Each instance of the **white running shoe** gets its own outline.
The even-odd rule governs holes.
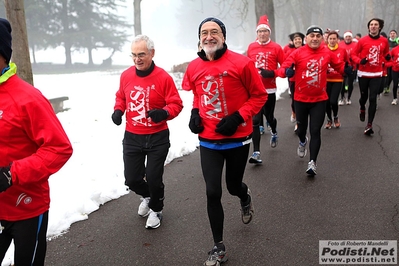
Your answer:
[[[312,159],[308,164],[308,169],[307,167],[306,173],[310,176],[315,176],[316,174],[316,164]]]
[[[306,137],[305,143],[303,143],[299,142],[299,145],[297,149],[297,155],[301,158],[305,157],[307,153],[306,145],[308,141],[308,138]]]
[[[344,105],[344,100],[342,99],[340,99],[338,103],[339,107],[340,106]]]
[[[252,198],[250,189],[248,188],[247,187],[248,201],[247,203],[243,202],[240,199],[241,209],[241,215],[242,221],[245,225],[246,224],[250,223],[254,215],[254,210]]]
[[[391,104],[393,105],[397,105],[397,100],[398,102],[397,97],[395,100],[394,98]]]
[[[347,105],[351,105],[351,100],[349,98],[346,103]]]
[[[138,209],[138,215],[142,217],[146,217],[150,212],[149,204],[150,198],[151,197],[147,197],[145,198],[140,198],[141,202]]]
[[[296,121],[296,115],[293,111],[290,118],[291,123],[295,123]]]
[[[144,226],[148,229],[154,229],[159,227],[161,223],[162,217],[162,211],[158,212],[154,212],[154,211],[150,209],[150,212],[147,219],[146,226]]]
[[[271,134],[270,145],[273,149],[274,148],[277,146],[278,142],[278,137],[277,133],[273,134],[272,132]]]
[[[254,164],[261,164],[262,162],[260,155],[260,152],[258,151],[257,151],[253,152],[253,153],[249,160],[249,163]]]

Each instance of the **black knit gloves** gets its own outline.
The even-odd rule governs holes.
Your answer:
[[[112,118],[113,123],[119,126],[122,122],[122,118],[123,112],[120,110],[115,110],[114,113],[113,113],[111,118]]]
[[[294,68],[295,64],[293,62],[290,68],[286,68],[285,73],[286,77],[290,78],[294,76],[295,75],[295,71]]]
[[[263,78],[274,78],[275,76],[275,74],[273,70],[260,69],[260,73]]]
[[[164,120],[166,120],[169,115],[167,111],[163,109],[154,109],[147,112],[147,117],[151,118],[153,122],[158,123]]]
[[[244,122],[244,120],[237,110],[236,112],[232,114],[225,117],[218,123],[215,130],[216,132],[226,136],[232,136],[236,132],[239,125]]]
[[[199,109],[197,108],[193,108],[191,112],[191,115],[189,123],[189,127],[192,132],[196,134],[201,133],[204,129],[199,113]]]
[[[11,172],[10,171],[11,166],[7,166],[5,167],[0,167],[0,192],[3,192],[7,190],[12,184]]]

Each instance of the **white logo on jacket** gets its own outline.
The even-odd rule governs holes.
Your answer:
[[[32,202],[32,198],[30,197],[25,193],[21,193],[18,198],[16,204],[17,207],[21,202],[22,200],[24,203],[25,204],[30,204]]]

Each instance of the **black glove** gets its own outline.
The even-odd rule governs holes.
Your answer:
[[[7,190],[12,184],[11,174],[10,170],[10,166],[5,166],[7,167],[0,167],[0,192],[3,192]]]
[[[236,132],[239,125],[244,122],[244,120],[237,110],[236,112],[232,114],[225,117],[218,123],[215,130],[216,132],[226,136],[232,136]]]
[[[163,109],[154,109],[147,112],[147,117],[149,117],[151,118],[153,122],[158,123],[164,120],[166,120],[169,115],[167,111]]]
[[[391,59],[391,55],[389,54],[388,53],[385,57],[386,62],[387,61],[390,61]]]
[[[270,70],[260,69],[260,73],[263,78],[274,78],[275,76],[275,74],[273,70]]]
[[[201,118],[199,114],[199,109],[197,108],[195,108],[191,110],[191,115],[189,123],[189,127],[192,132],[196,134],[201,133],[204,129],[204,128],[201,122]]]
[[[348,62],[345,63],[344,72],[347,76],[351,76],[353,73],[353,67],[351,66],[349,66]]]
[[[122,122],[122,117],[123,113],[122,111],[117,109],[117,111],[116,109],[112,115],[112,119],[113,123],[119,126]]]
[[[365,65],[367,63],[368,59],[366,58],[362,58],[364,59],[361,59],[360,63],[361,65]]]
[[[286,77],[290,78],[294,76],[295,74],[294,68],[295,64],[293,62],[290,68],[286,68],[285,72],[286,76]]]

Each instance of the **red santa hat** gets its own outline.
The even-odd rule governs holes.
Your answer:
[[[271,33],[271,27],[270,29],[269,21],[267,15],[264,15],[260,17],[259,20],[256,30],[257,31],[262,28],[264,28],[270,31]]]
[[[347,36],[353,37],[353,35],[351,31],[345,31],[345,32],[343,36],[345,38]]]

